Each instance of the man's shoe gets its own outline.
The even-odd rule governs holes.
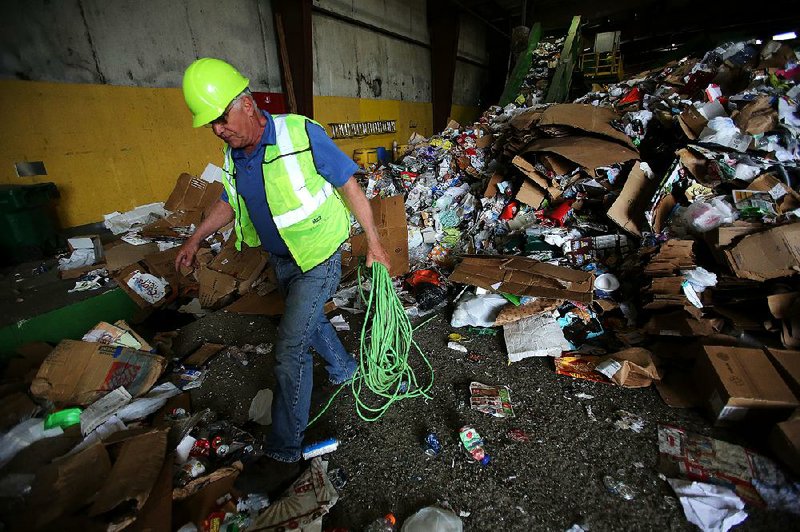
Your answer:
[[[237,478],[234,485],[237,490],[244,493],[265,493],[272,499],[276,498],[296,480],[300,473],[300,462],[287,463],[279,461],[269,457],[263,456],[254,462],[247,465]]]

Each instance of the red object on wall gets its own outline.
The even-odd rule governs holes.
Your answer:
[[[257,105],[262,109],[272,114],[280,114],[288,112],[284,93],[264,92],[252,92],[252,95]]]

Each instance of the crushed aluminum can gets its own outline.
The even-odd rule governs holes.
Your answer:
[[[434,457],[438,456],[441,452],[442,446],[438,438],[434,432],[429,432],[426,436],[424,440],[423,448],[425,453],[429,456]]]

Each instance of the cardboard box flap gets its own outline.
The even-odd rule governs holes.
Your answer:
[[[730,267],[737,277],[761,281],[797,274],[800,270],[800,221],[781,226],[759,233],[745,236],[734,246],[725,252]]]
[[[390,265],[389,272],[391,276],[402,275],[409,272],[408,247],[408,232],[403,195],[398,195],[386,198],[377,197],[370,200],[373,215],[378,231],[379,238],[390,257]],[[357,257],[366,256],[367,250],[366,236],[362,233],[351,237],[351,251],[343,253],[343,263],[348,271],[343,277],[356,268]]]
[[[613,109],[586,104],[558,104],[550,107],[543,112],[539,121],[539,126],[550,125],[564,125],[612,139],[633,149],[637,149],[631,139],[624,133],[614,128],[610,123],[621,118]]]
[[[168,429],[152,431],[129,439],[122,443],[117,457],[110,472],[109,478],[97,495],[94,503],[88,512],[91,517],[111,511],[123,504],[127,504],[125,509],[138,510],[142,508],[150,493],[158,477],[163,465],[167,447],[167,437]]]
[[[593,175],[596,168],[639,159],[639,155],[637,151],[615,142],[586,136],[570,136],[556,138],[538,139],[526,146],[525,153],[542,152],[548,152],[557,154],[581,166]]]
[[[146,256],[158,252],[158,245],[155,243],[150,243],[139,245],[134,245],[120,241],[117,245],[106,247],[106,266],[109,272],[114,272],[122,269],[141,260]]]
[[[211,183],[183,172],[178,178],[176,184],[164,206],[165,209],[173,212],[184,211],[203,210],[210,205],[217,199],[221,197],[223,187],[222,183],[218,182]]]
[[[624,230],[639,237],[648,227],[645,213],[652,197],[658,187],[658,181],[647,177],[641,168],[639,162],[636,162],[629,173],[620,194],[607,212],[607,216]]]
[[[230,244],[224,247],[221,251],[208,265],[210,269],[229,275],[235,278],[239,281],[239,293],[243,293],[248,290],[264,269],[268,261],[268,253],[259,247],[251,247],[243,246],[242,251],[237,251],[234,245]]]

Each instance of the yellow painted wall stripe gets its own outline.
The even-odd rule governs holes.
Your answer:
[[[100,221],[105,213],[129,210],[139,205],[166,199],[178,175],[184,171],[198,176],[209,162],[221,165],[221,142],[206,128],[193,129],[180,89],[148,88],[4,80],[0,84],[0,118],[7,131],[0,146],[0,184],[24,184],[53,181],[58,187],[62,196],[58,203],[58,212],[63,227],[69,227]],[[352,122],[391,119],[397,120],[397,133],[336,141],[349,157],[358,148],[390,147],[393,139],[403,145],[414,130],[424,136],[432,135],[432,108],[430,103],[320,96],[314,98],[316,120],[325,125],[332,122]],[[44,160],[48,176],[20,178],[14,172],[14,162]],[[452,117],[463,124],[470,123],[479,113],[476,107],[453,106]]]

